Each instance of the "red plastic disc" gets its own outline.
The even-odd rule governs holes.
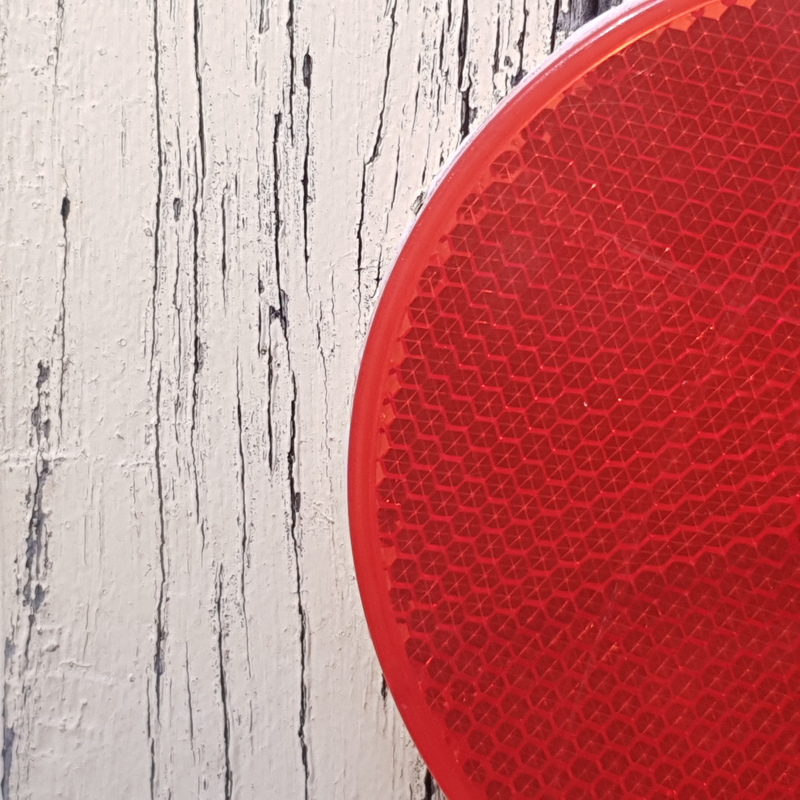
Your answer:
[[[385,287],[367,343],[357,387],[350,442],[349,503],[356,568],[369,627],[391,691],[424,758],[449,798],[794,798],[800,797],[800,242],[800,4],[795,0],[646,0],[624,6],[587,30],[513,93],[465,148],[439,184],[406,241]]]

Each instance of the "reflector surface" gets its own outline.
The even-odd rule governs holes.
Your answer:
[[[450,799],[534,797],[799,797],[800,538],[800,6],[793,0],[649,2],[617,12],[522,87],[493,117],[451,169],[416,223],[389,279],[368,340],[356,393],[349,466],[351,525],[358,577],[370,629],[390,688],[416,742]]]

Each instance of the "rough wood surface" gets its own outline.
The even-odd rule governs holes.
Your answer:
[[[431,181],[468,132],[571,30],[610,4],[605,0],[369,0],[333,2],[290,0],[132,0],[126,4],[47,0],[1,0],[0,10],[0,559],[3,660],[1,799],[56,798],[431,798],[439,795],[388,697],[362,616],[349,549],[344,480],[345,441],[355,372],[378,287]]]

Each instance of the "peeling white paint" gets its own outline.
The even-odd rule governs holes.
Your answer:
[[[2,798],[314,798],[324,800],[432,798],[439,795],[387,695],[362,616],[349,548],[344,485],[345,438],[358,355],[380,284],[426,188],[465,135],[570,30],[609,3],[602,0],[441,0],[352,2],[137,0],[121,5],[57,0],[37,4],[2,0],[0,18],[0,549],[4,654]]]

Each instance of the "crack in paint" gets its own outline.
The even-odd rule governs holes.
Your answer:
[[[471,124],[474,120],[476,110],[470,106],[471,79],[466,69],[467,52],[468,48],[469,18],[468,0],[463,0],[461,19],[458,37],[458,48],[457,84],[461,95],[460,120],[460,140],[464,141],[469,134]]]
[[[185,642],[185,682],[187,695],[188,717],[188,729],[190,745],[192,750],[193,762],[196,763],[196,758],[194,736],[194,718],[193,701],[189,668],[189,663],[188,642]]]
[[[194,66],[198,105],[198,126],[199,132],[198,136],[201,156],[201,184],[205,184],[206,170],[206,150],[204,116],[204,100],[202,70],[200,64],[200,48],[201,20],[198,0],[194,0],[193,7],[193,33],[194,55]]]
[[[435,783],[432,775],[429,769],[426,769],[423,782],[424,792],[423,800],[433,800],[434,795],[438,793],[438,788]]]
[[[555,0],[553,14],[550,36],[550,53],[554,52],[556,45],[557,34],[559,29],[559,20],[561,13],[561,0]]]
[[[44,581],[49,564],[47,554],[48,533],[45,523],[46,515],[43,509],[43,500],[45,485],[51,473],[51,460],[49,454],[50,421],[48,410],[50,367],[41,361],[37,365],[37,402],[31,413],[31,445],[35,439],[34,484],[26,498],[31,507],[25,542],[25,581],[22,591],[23,605],[29,608],[25,638],[23,669],[27,669],[29,662],[29,652],[36,615],[46,595]]]
[[[267,359],[267,402],[266,406],[268,446],[268,460],[270,471],[274,471],[275,465],[274,440],[274,385],[275,379],[272,340],[272,322],[277,319],[288,347],[286,305],[286,300],[281,281],[281,268],[280,237],[282,230],[282,222],[280,200],[280,177],[279,142],[282,114],[278,111],[274,116],[272,147],[272,165],[273,175],[272,188],[273,210],[273,247],[275,276],[278,296],[278,306],[269,305]]]
[[[275,112],[274,119],[272,145],[272,165],[273,235],[277,305],[269,304],[267,364],[267,384],[268,394],[266,406],[269,468],[273,473],[276,467],[275,453],[274,410],[276,374],[274,363],[273,323],[277,322],[286,348],[287,368],[292,390],[290,409],[289,447],[286,460],[289,503],[289,535],[294,564],[296,604],[299,625],[300,655],[300,704],[297,734],[299,740],[304,778],[304,797],[308,800],[310,779],[309,752],[306,732],[308,701],[306,668],[308,636],[307,614],[302,599],[301,548],[298,525],[301,497],[296,487],[295,470],[297,439],[297,380],[292,366],[288,327],[288,298],[283,285],[280,239],[283,229],[280,196],[281,176],[279,150],[281,127],[283,120],[281,112]],[[310,57],[304,63],[304,83],[310,91],[312,63]]]
[[[361,314],[363,303],[363,293],[362,278],[364,269],[363,262],[363,252],[364,248],[363,231],[365,216],[366,192],[366,181],[367,169],[372,167],[380,154],[384,133],[385,115],[395,36],[397,26],[396,17],[397,0],[395,0],[388,12],[391,24],[386,59],[381,104],[375,138],[370,156],[365,160],[362,169],[360,196],[360,208],[359,219],[356,231],[357,251],[356,272],[359,314]],[[378,284],[381,277],[378,272]]]
[[[261,0],[259,7],[258,32],[260,34],[264,34],[269,28],[269,15],[268,0]]]
[[[193,350],[192,383],[191,423],[190,432],[190,448],[192,460],[194,487],[195,515],[196,520],[200,519],[200,509],[199,486],[195,440],[197,432],[197,417],[199,393],[199,375],[203,365],[202,343],[200,339],[199,286],[199,218],[198,207],[202,202],[202,184],[197,172],[197,157],[195,152],[193,156],[193,162],[195,178],[195,198],[192,211],[193,267],[192,279],[193,297],[192,313],[193,317]],[[201,524],[202,546],[202,551],[205,551],[205,538]]]
[[[311,80],[313,65],[312,58],[307,50],[303,60],[302,72],[303,76],[303,83],[307,93],[306,117],[305,122],[305,144],[303,162],[302,184],[303,192],[302,204],[303,214],[303,244],[305,284],[306,294],[310,299],[310,293],[308,280],[309,276],[309,235],[308,212],[310,200],[309,195],[309,169],[310,143]]]
[[[388,87],[391,70],[393,50],[397,25],[396,20],[396,16],[397,0],[395,0],[389,12],[389,16],[391,24],[387,52],[380,111],[379,112],[378,125],[372,151],[367,163],[368,165],[372,165],[376,160],[379,154],[383,139],[383,130],[388,91]]]
[[[288,0],[288,11],[286,27],[289,40],[289,78],[288,113],[290,138],[294,143],[294,120],[293,101],[295,93],[295,82],[296,62],[295,49],[294,0]]]
[[[496,34],[492,65],[492,71],[493,77],[497,75],[500,69],[499,52],[500,46],[501,19],[498,15],[496,26]]]
[[[224,791],[224,800],[231,800],[233,789],[233,777],[230,753],[230,729],[228,705],[227,677],[225,666],[224,643],[224,633],[221,610],[222,600],[222,566],[220,565],[217,575],[217,590],[215,603],[217,618],[217,652],[219,664],[219,682],[223,721],[223,743],[225,768]]]
[[[61,205],[60,214],[62,222],[62,234],[64,250],[63,254],[62,265],[60,300],[59,333],[61,349],[60,356],[59,393],[58,413],[59,421],[59,441],[63,436],[63,412],[64,390],[64,379],[66,368],[66,323],[67,317],[66,306],[67,272],[69,245],[67,222],[70,212],[71,204],[69,196],[65,193]]]
[[[162,469],[161,438],[161,406],[162,374],[159,368],[157,383],[155,407],[156,411],[156,420],[154,428],[154,454],[159,517],[159,542],[158,549],[159,571],[159,585],[155,619],[156,635],[154,659],[155,688],[156,702],[156,718],[160,720],[161,698],[161,676],[164,670],[164,643],[166,638],[165,619],[166,589],[166,568],[165,553],[166,539],[164,501],[164,487]]]
[[[162,202],[164,157],[162,138],[161,108],[160,67],[160,45],[158,29],[159,14],[158,9],[158,0],[153,0],[153,24],[152,28],[154,59],[153,75],[155,102],[155,133],[157,153],[157,184],[153,238],[153,273],[154,271],[152,294],[152,335],[150,359],[150,376],[153,376],[157,336],[156,331],[156,316],[160,277],[159,272],[160,264],[161,210]]]
[[[363,229],[365,213],[366,178],[367,161],[362,166],[362,172],[360,194],[360,213],[358,225],[356,230],[357,250],[356,273],[357,280],[358,302],[359,313],[361,312],[362,306],[362,283],[363,261]]]
[[[57,0],[56,16],[57,16],[55,45],[54,46],[54,84],[53,109],[55,106],[55,95],[58,88],[58,79],[61,49],[63,41],[63,36],[65,16],[65,7],[64,0]]]
[[[294,471],[296,459],[297,417],[297,386],[295,376],[292,371],[291,376],[293,394],[290,407],[290,436],[287,456],[290,508],[290,538],[294,557],[295,575],[295,588],[300,629],[299,633],[300,643],[300,702],[298,734],[301,750],[301,758],[304,774],[304,799],[308,800],[310,775],[308,746],[306,735],[306,729],[308,705],[308,693],[306,681],[308,627],[307,622],[307,615],[302,599],[301,549],[298,528],[298,513],[300,509],[300,495],[296,489]]]
[[[244,623],[246,651],[246,657],[248,668],[248,673],[252,678],[252,670],[250,652],[249,624],[248,620],[246,598],[246,572],[249,562],[249,547],[246,484],[247,480],[246,467],[246,461],[244,451],[241,393],[241,382],[239,356],[237,351],[236,364],[236,385],[239,474],[241,513],[241,564],[240,587],[242,603],[242,612]]]
[[[524,50],[527,33],[527,27],[529,11],[527,5],[527,0],[523,0],[523,23],[517,43],[517,48],[519,56],[519,63],[517,71],[513,77],[511,83],[512,87],[517,85],[526,74],[524,67]]]
[[[570,2],[565,8],[561,0],[555,0],[550,40],[551,53],[555,50],[560,34],[570,35],[595,17],[602,11],[606,10],[606,3],[601,7],[599,0],[580,0],[576,2]]]
[[[226,288],[227,272],[227,232],[226,209],[226,203],[228,187],[226,183],[221,195],[221,257],[222,286],[223,306],[225,309],[227,302]]]
[[[152,728],[150,694],[150,680],[148,676],[146,687],[146,734],[149,744],[150,767],[149,774],[149,790],[151,800],[155,800],[156,761],[155,756],[155,741]]]

